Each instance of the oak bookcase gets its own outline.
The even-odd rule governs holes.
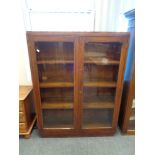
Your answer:
[[[37,120],[39,132],[42,137],[55,136],[87,136],[110,135],[114,135],[117,125],[121,98],[123,85],[124,71],[128,46],[129,34],[128,32],[29,32],[27,34],[27,38],[31,70],[34,93],[35,105],[37,116]]]

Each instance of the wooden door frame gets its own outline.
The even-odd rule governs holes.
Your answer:
[[[45,35],[36,35],[32,33],[27,33],[27,39],[29,55],[31,72],[32,78],[33,87],[34,91],[34,95],[35,107],[37,115],[37,122],[39,131],[42,132],[46,131],[49,129],[43,127],[43,117],[41,105],[41,97],[40,92],[39,81],[36,56],[35,46],[35,42],[39,42],[37,41],[44,42],[58,42],[62,41],[63,42],[73,42],[74,46],[74,98],[73,105],[74,103],[73,110],[73,123],[74,127],[73,130],[78,128],[79,124],[79,121],[78,116],[79,118],[78,109],[78,100],[75,99],[78,98],[78,75],[77,67],[78,63],[76,59],[78,53],[77,51],[78,45],[78,41],[76,37],[74,36],[61,36],[57,35],[53,36]],[[55,132],[55,130],[62,132],[64,130],[71,130],[73,129],[68,128],[60,129],[50,128],[51,131]]]
[[[85,37],[80,37],[80,46],[81,44],[79,59],[82,59],[78,62],[80,62],[80,66],[81,70],[79,73],[79,86],[81,91],[83,88],[83,76],[84,68],[83,70],[84,64],[84,44],[88,42],[118,42],[122,44],[121,48],[120,63],[119,68],[117,81],[116,92],[114,102],[114,107],[112,123],[112,127],[109,127],[108,129],[109,131],[110,129],[113,134],[116,129],[118,120],[119,112],[120,108],[121,100],[123,85],[124,74],[126,62],[127,52],[128,46],[128,42],[129,38],[127,37],[123,37],[119,36],[117,37],[109,36],[111,37],[105,36],[85,36],[87,37],[83,36]],[[107,129],[108,128],[102,128],[84,129],[82,128],[82,124],[80,129],[86,132],[91,131],[104,133]],[[81,123],[82,122],[83,112],[83,105],[82,101],[83,95],[83,91],[81,95],[79,95],[79,107],[81,119]]]

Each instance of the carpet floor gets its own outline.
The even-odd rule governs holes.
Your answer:
[[[39,138],[36,128],[32,133],[31,137],[28,139],[19,138],[19,155],[134,155],[135,153],[135,136],[131,136],[121,135],[120,131],[118,129],[115,135],[110,137],[90,137],[62,138]]]

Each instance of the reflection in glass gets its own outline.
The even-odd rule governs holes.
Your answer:
[[[73,98],[74,94],[74,43],[72,42],[37,42],[35,43],[35,47],[37,58],[37,62],[38,72],[41,100],[41,105],[43,117],[43,126],[46,128],[73,128],[73,114],[74,116],[73,108],[74,102]]]

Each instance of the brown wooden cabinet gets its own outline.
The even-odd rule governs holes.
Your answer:
[[[125,81],[124,83],[123,94],[121,107],[119,119],[119,125],[121,129],[122,133],[132,135],[136,134],[135,133],[135,70],[133,70],[132,73],[132,77],[130,81]]]
[[[27,32],[27,37],[32,78],[33,84],[37,115],[38,126],[40,135],[44,137],[47,136],[86,136],[109,135],[114,135],[117,125],[121,99],[125,65],[128,46],[129,33],[107,32],[39,32]]]
[[[119,121],[119,125],[121,129],[122,132],[126,134],[131,134],[131,135],[135,134],[135,10],[130,10],[124,14],[125,16],[128,20],[128,30],[130,33],[130,40],[129,49],[127,57],[125,74],[124,83],[124,85],[122,99]]]
[[[25,137],[25,138],[29,138],[30,135],[33,127],[36,120],[36,116],[34,111],[34,107],[33,92],[32,86],[19,86],[19,135],[21,135]]]

